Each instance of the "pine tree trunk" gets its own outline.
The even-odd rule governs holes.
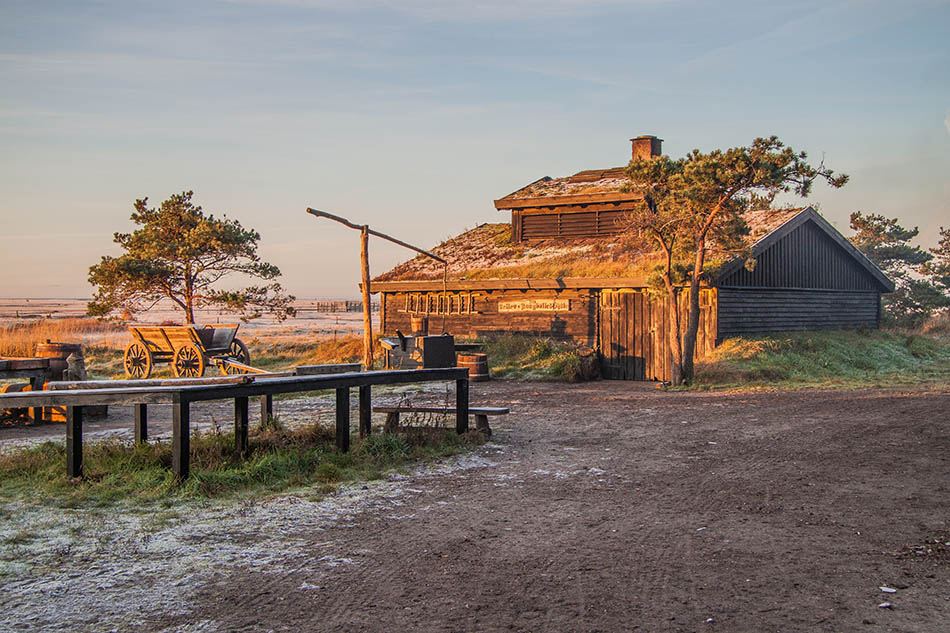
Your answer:
[[[684,357],[682,378],[685,384],[692,381],[694,377],[694,355],[698,335],[699,319],[699,279],[693,279],[690,286],[689,309],[686,333],[683,342],[683,353]]]
[[[681,327],[679,312],[677,302],[676,290],[669,281],[667,284],[670,312],[671,326],[669,332],[669,340],[672,359],[671,366],[671,383],[675,386],[682,385],[684,380],[683,373],[684,352],[682,344]]]

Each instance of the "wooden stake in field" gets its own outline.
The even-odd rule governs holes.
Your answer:
[[[369,255],[368,240],[370,234],[420,253],[438,261],[445,265],[445,260],[427,251],[387,235],[370,229],[368,224],[360,225],[352,222],[342,217],[308,207],[307,212],[317,217],[322,217],[330,219],[361,232],[361,262],[362,296],[364,324],[364,365],[367,370],[372,370],[374,361],[371,315],[370,280]]]

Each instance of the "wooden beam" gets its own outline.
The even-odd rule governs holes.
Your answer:
[[[188,399],[179,395],[173,404],[172,445],[172,469],[176,476],[182,480],[188,478],[190,471],[190,403]]]
[[[336,446],[342,452],[347,452],[349,449],[350,431],[349,427],[350,421],[350,405],[349,401],[350,391],[348,387],[344,387],[336,389]]]
[[[465,379],[456,380],[456,429],[458,434],[463,434],[467,432],[468,428],[469,406],[469,381],[466,377]]]
[[[368,371],[373,369],[374,360],[373,355],[373,343],[371,309],[369,251],[368,245],[369,231],[368,225],[364,225],[361,230],[361,262],[363,317],[364,334],[363,339],[364,356],[363,360],[365,369]]]
[[[235,451],[242,455],[246,454],[248,449],[249,405],[249,400],[247,396],[234,398],[234,427]]]
[[[266,394],[261,396],[260,407],[261,405],[261,426],[263,427],[268,424],[273,416],[273,394]]]
[[[99,389],[108,388],[122,388],[199,385],[232,384],[245,384],[253,381],[255,377],[244,375],[196,378],[150,379],[115,380],[63,381],[52,381],[47,384],[47,390]],[[292,375],[291,372],[284,375]],[[269,374],[274,376],[279,374]]]
[[[83,406],[67,406],[66,411],[66,443],[67,477],[81,477],[83,472],[82,454],[83,452],[83,435],[82,431],[83,419]]]
[[[260,377],[246,384],[198,385],[179,387],[170,386],[164,387],[121,389],[102,389],[30,392],[0,394],[0,408],[19,408],[37,406],[139,404],[174,404],[181,398],[186,398],[191,402],[232,398],[245,396],[266,398],[281,394],[308,391],[336,389],[341,387],[352,388],[368,385],[385,385],[454,380],[467,376],[467,369],[454,367],[408,370],[391,370],[308,376],[294,376],[274,378]]]
[[[368,437],[372,431],[371,425],[372,423],[372,406],[371,385],[359,386],[359,434],[360,438]]]
[[[362,225],[355,224],[341,217],[326,212],[313,209],[308,207],[307,212],[315,216],[331,219],[351,228],[362,231],[364,226],[366,226],[369,234],[376,236],[401,246],[408,248],[441,262],[446,264],[446,261],[440,257],[435,255],[430,252],[407,243],[380,232],[368,228],[368,225]]]
[[[312,365],[298,366],[295,371],[291,375],[305,376],[306,375],[319,375],[334,374],[352,372],[358,372],[362,369],[360,363],[342,363],[338,364],[330,364]]]
[[[616,191],[559,196],[538,196],[522,198],[503,198],[494,201],[494,205],[497,210],[505,210],[535,207],[549,207],[606,202],[619,202],[635,200],[639,200],[643,198],[642,194],[632,192],[626,193]]]
[[[484,279],[447,281],[444,288],[449,291],[468,290],[527,290],[572,289],[629,288],[643,288],[648,286],[646,276],[633,278],[572,278],[550,279]],[[425,280],[377,281],[372,282],[371,292],[400,292],[415,291],[442,292],[443,286],[441,280]]]
[[[148,437],[148,433],[147,428],[148,424],[147,405],[141,403],[133,405],[134,413],[134,439],[135,443],[142,443],[147,441]]]

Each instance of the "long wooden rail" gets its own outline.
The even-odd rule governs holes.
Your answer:
[[[66,435],[67,475],[73,477],[82,476],[82,432],[84,407],[99,405],[136,405],[136,414],[148,404],[171,404],[173,416],[172,435],[172,469],[180,479],[188,478],[190,465],[190,403],[233,398],[235,410],[235,448],[242,453],[247,450],[248,416],[248,401],[250,397],[262,396],[268,402],[274,395],[332,389],[336,391],[336,445],[340,451],[349,451],[350,429],[350,389],[359,388],[359,429],[362,436],[370,432],[372,411],[371,390],[373,386],[410,383],[456,381],[456,431],[461,434],[468,430],[469,389],[468,370],[464,368],[438,369],[396,370],[344,373],[338,374],[277,377],[256,376],[252,382],[88,389],[77,389],[0,394],[0,407],[8,408],[56,406],[66,406]]]

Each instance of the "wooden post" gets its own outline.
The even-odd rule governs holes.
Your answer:
[[[83,469],[82,459],[83,441],[82,437],[83,407],[79,406],[66,406],[66,464],[68,477],[81,477]]]
[[[456,381],[456,428],[458,434],[465,434],[468,430],[469,404],[469,383],[468,379],[461,379]]]
[[[261,396],[261,426],[263,427],[268,424],[273,415],[273,396],[269,394]]]
[[[361,258],[362,292],[364,331],[364,366],[367,371],[373,370],[373,353],[372,319],[371,308],[370,283],[369,252],[368,246],[369,234],[369,225],[363,225],[361,232]]]
[[[190,403],[186,398],[182,398],[181,394],[176,394],[172,407],[173,412],[172,445],[172,469],[179,479],[185,479],[189,476],[190,466]]]
[[[368,437],[371,433],[372,411],[371,385],[359,386],[359,434],[360,438]]]
[[[52,420],[52,408],[34,407],[30,409],[29,414],[36,424],[46,420]],[[46,380],[45,376],[35,376],[30,378],[30,389],[35,392],[42,391]]]
[[[235,410],[234,425],[235,450],[240,454],[246,454],[248,447],[248,426],[249,410],[248,397],[244,396],[235,398],[234,403]]]
[[[135,443],[139,443],[146,442],[148,438],[147,425],[147,404],[137,404],[133,405],[134,413],[134,439]]]
[[[380,232],[371,230],[368,225],[358,225],[342,217],[308,207],[307,212],[317,217],[321,217],[333,220],[353,229],[361,231],[362,296],[364,315],[364,363],[366,370],[371,370],[373,365],[373,358],[371,318],[369,260],[368,251],[368,239],[370,234],[404,247],[411,249],[446,265],[446,260],[429,252]],[[384,298],[381,294],[381,326],[383,316],[382,312],[383,308],[382,302]]]
[[[350,404],[349,399],[350,391],[348,387],[336,388],[336,446],[342,452],[347,452],[349,449],[350,431],[349,427],[350,419]]]

